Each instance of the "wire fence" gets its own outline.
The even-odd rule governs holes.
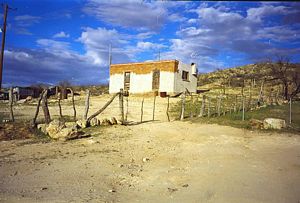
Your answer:
[[[184,92],[178,97],[165,97],[138,95],[124,95],[122,91],[113,96],[107,94],[99,96],[93,96],[87,105],[86,100],[87,95],[81,95],[72,97],[65,100],[59,100],[58,97],[51,97],[47,99],[47,103],[51,120],[58,119],[62,117],[66,120],[73,121],[89,118],[100,110],[100,112],[95,117],[100,120],[105,119],[109,119],[113,117],[119,120],[124,124],[142,123],[152,121],[171,121],[177,119],[182,120],[188,118],[201,117],[205,118],[221,116],[228,114],[241,113],[241,120],[245,120],[245,117],[248,111],[264,107],[268,105],[276,105],[281,104],[285,101],[281,95],[276,92],[265,95],[258,93],[258,91],[249,92],[248,94],[213,94],[209,92],[198,94],[192,94],[188,92]],[[36,98],[37,99],[14,101],[2,101],[0,104],[0,118],[2,122],[13,121],[31,121],[35,116],[40,99]],[[41,110],[36,117],[36,123],[45,123],[45,117]],[[290,117],[289,122],[292,123],[292,100],[290,100]]]

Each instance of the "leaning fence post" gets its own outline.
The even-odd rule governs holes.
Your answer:
[[[42,106],[44,114],[45,119],[45,123],[48,124],[49,124],[51,120],[49,111],[48,107],[47,98],[48,90],[46,89],[43,94],[42,101]]]
[[[244,122],[245,118],[245,99],[243,95],[242,97],[242,119]]]
[[[83,116],[85,120],[87,119],[89,108],[90,93],[90,92],[87,88],[86,93],[85,107],[84,116]]]
[[[198,117],[203,117],[204,116],[205,106],[205,101],[206,97],[207,96],[203,95],[202,100],[201,109]]]
[[[181,108],[181,113],[180,120],[183,120],[184,119],[185,107],[185,100],[186,92],[185,92],[181,94],[181,105],[182,103]]]
[[[9,100],[10,114],[10,119],[13,123],[14,121],[13,106],[13,89],[14,88],[10,87],[9,92]]]
[[[289,106],[289,122],[291,125],[292,121],[292,97],[290,97]]]
[[[36,125],[36,121],[39,111],[39,109],[43,96],[45,90],[44,89],[41,93],[38,101],[36,110],[35,115],[32,121],[32,127],[36,127],[37,123]]]
[[[168,95],[167,102],[167,108],[166,112],[168,120],[170,123],[169,112],[169,97]]]
[[[121,122],[123,125],[124,121],[124,102],[123,98],[124,98],[123,90],[121,87],[119,97],[119,105],[121,117]]]
[[[143,120],[143,110],[144,98],[142,99],[141,110],[141,117],[140,121],[142,124]]]
[[[155,118],[155,108],[156,100],[156,96],[154,93],[153,107],[153,111],[152,114],[153,112],[152,119],[154,122]]]

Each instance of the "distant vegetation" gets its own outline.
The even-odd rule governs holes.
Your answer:
[[[238,88],[243,94],[244,88],[251,85],[253,88],[258,87],[262,85],[266,88],[267,92],[271,91],[276,88],[279,88],[282,95],[286,99],[297,96],[300,92],[300,64],[296,64],[290,63],[287,59],[280,58],[275,62],[270,61],[233,68],[222,70],[218,70],[212,73],[202,74],[198,76],[198,89],[221,89],[224,95],[226,93],[226,89],[231,89]]]

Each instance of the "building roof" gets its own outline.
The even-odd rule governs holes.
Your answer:
[[[111,64],[110,69],[110,75],[117,74],[121,74],[124,72],[132,72],[136,74],[147,74],[153,71],[153,70],[157,70],[171,72],[176,72],[178,69],[178,65],[179,61],[175,60],[163,60],[161,61],[153,61],[141,62],[131,63],[115,64]]]

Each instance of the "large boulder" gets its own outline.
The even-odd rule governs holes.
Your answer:
[[[65,127],[64,123],[61,121],[57,120],[53,120],[53,121],[49,123],[49,124],[46,128],[46,133],[50,136],[48,137],[54,138],[59,131]]]
[[[263,125],[264,129],[281,129],[286,127],[286,123],[285,120],[281,119],[273,118],[266,118],[265,120],[264,118]]]

